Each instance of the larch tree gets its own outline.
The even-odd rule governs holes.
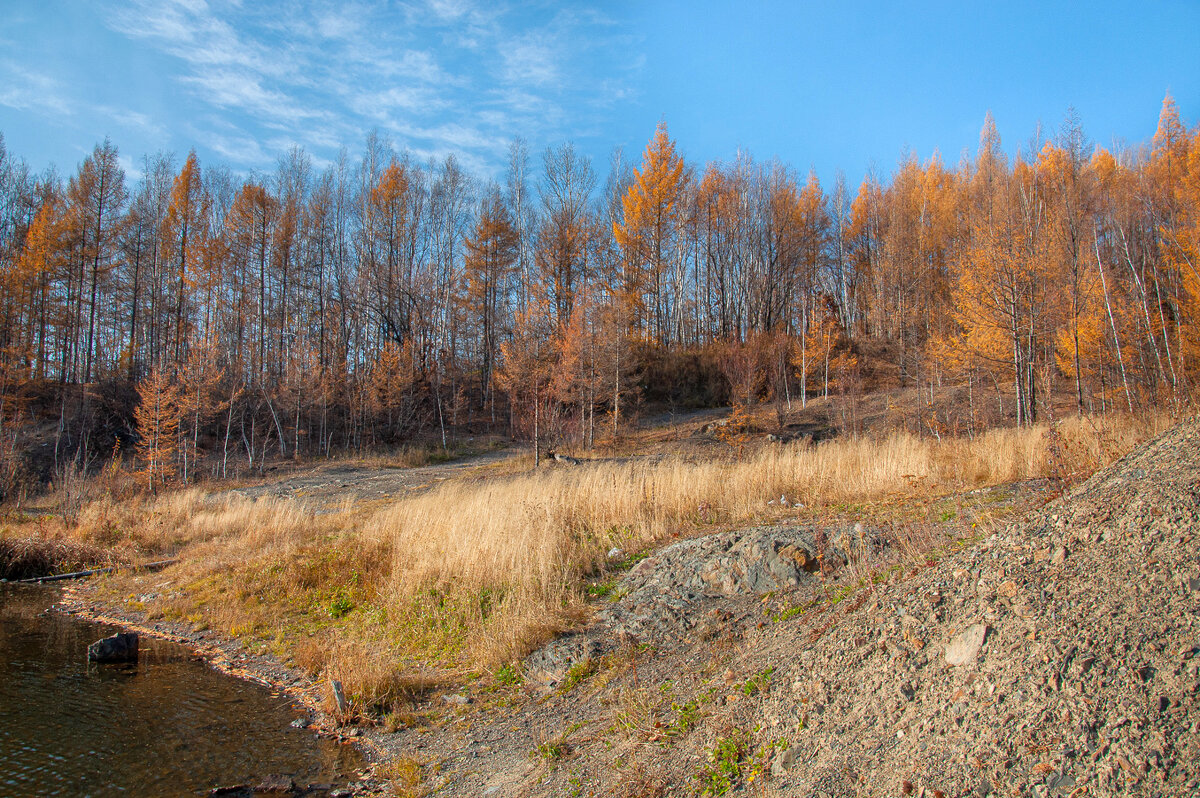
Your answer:
[[[498,187],[493,186],[484,198],[471,236],[465,239],[464,284],[466,310],[479,330],[479,349],[480,401],[490,406],[494,418],[495,406],[494,373],[510,280],[519,257],[520,237]]]
[[[96,351],[99,302],[102,283],[112,268],[117,251],[127,194],[123,170],[120,166],[117,148],[107,140],[95,146],[92,153],[81,165],[77,176],[70,181],[67,196],[72,220],[78,227],[78,235],[82,243],[79,251],[87,272],[87,318],[84,348],[83,382],[92,382]],[[80,291],[80,303],[85,292]]]
[[[626,278],[626,285],[642,296],[641,309],[650,316],[654,340],[664,346],[672,339],[673,310],[670,304],[669,282],[678,255],[676,248],[680,206],[686,175],[684,159],[676,153],[675,144],[669,137],[665,122],[660,122],[644,153],[642,167],[634,172],[634,180],[622,199],[623,223],[614,224],[613,233],[624,254],[630,271]]]
[[[556,148],[548,148],[543,155],[544,174],[539,186],[542,208],[535,258],[539,282],[545,295],[550,298],[555,324],[566,324],[571,315],[575,297],[592,279],[588,267],[589,204],[595,185],[595,177],[589,160],[579,154],[570,143]]]
[[[207,226],[209,210],[207,193],[204,188],[198,159],[193,149],[189,154],[182,169],[174,181],[161,235],[164,262],[174,269],[173,298],[173,355],[175,363],[183,363],[190,324],[187,311],[192,289],[204,282],[205,246],[209,233]]]
[[[179,443],[180,425],[183,413],[178,387],[162,370],[155,368],[137,387],[139,403],[135,412],[135,423],[138,434],[136,452],[143,465],[141,474],[145,478],[148,490],[154,492],[160,487],[170,483],[177,474],[177,458]]]

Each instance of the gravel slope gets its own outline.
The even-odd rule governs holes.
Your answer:
[[[821,530],[779,527],[756,528],[678,543],[638,565],[623,580],[620,599],[603,608],[592,627],[530,656],[520,689],[483,685],[418,706],[412,728],[369,735],[384,756],[409,756],[426,767],[424,787],[436,795],[740,795],[850,796],[883,795],[970,796],[1195,795],[1200,787],[1200,563],[1196,536],[1200,507],[1200,422],[1187,420],[1021,521],[877,584],[855,585],[843,566],[838,579],[812,566],[819,547],[831,564],[879,554],[887,540],[869,527]]]

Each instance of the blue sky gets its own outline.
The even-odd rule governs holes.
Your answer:
[[[119,147],[131,177],[137,176],[143,154],[196,148],[202,163],[222,163],[237,173],[269,171],[293,144],[304,147],[320,169],[344,147],[356,159],[371,128],[421,159],[454,153],[468,170],[483,178],[502,176],[509,140],[523,135],[535,155],[546,146],[572,140],[604,178],[614,146],[636,161],[658,122],[663,119],[690,161],[730,160],[741,150],[762,161],[776,156],[804,173],[812,166],[827,185],[840,168],[855,184],[869,168],[886,177],[906,150],[923,160],[938,151],[950,165],[975,148],[984,114],[993,111],[1007,151],[1027,143],[1039,124],[1052,135],[1072,105],[1095,143],[1142,142],[1152,135],[1163,95],[1170,90],[1189,126],[1200,116],[1200,2],[1109,3],[681,2],[504,3],[449,0],[326,2],[223,0],[0,0],[0,125],[8,150],[39,170],[52,163],[67,175],[105,135]]]

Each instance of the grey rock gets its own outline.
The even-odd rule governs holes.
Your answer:
[[[525,661],[525,672],[528,676],[552,687],[563,679],[573,665],[590,659],[600,653],[599,643],[582,635],[575,635],[554,641],[530,655]]]
[[[792,746],[776,755],[771,765],[771,774],[777,776],[781,776],[793,767],[796,761],[796,747]]]

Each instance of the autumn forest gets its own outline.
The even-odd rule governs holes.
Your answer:
[[[312,458],[497,432],[551,445],[592,446],[651,403],[672,408],[854,398],[872,390],[913,388],[912,432],[972,434],[987,412],[1024,426],[1068,407],[1090,413],[1188,405],[1200,374],[1200,129],[1188,129],[1168,96],[1152,141],[1114,151],[1090,143],[1075,115],[1007,155],[989,115],[976,152],[957,163],[903,157],[890,177],[827,185],[780,162],[688,163],[662,123],[637,161],[616,154],[603,172],[567,143],[536,154],[515,139],[502,181],[484,181],[465,173],[454,158],[421,163],[370,134],[362,152],[319,170],[301,149],[284,155],[273,173],[238,177],[220,165],[165,154],[144,158],[136,181],[125,176],[116,144],[105,139],[70,175],[36,171],[0,144],[0,442],[9,486],[34,467],[17,456],[37,443],[59,469],[65,462],[92,469],[117,453],[139,466],[148,486],[251,472],[272,458]],[[968,399],[952,408],[934,402],[949,387]],[[854,433],[852,413],[837,420]]]

